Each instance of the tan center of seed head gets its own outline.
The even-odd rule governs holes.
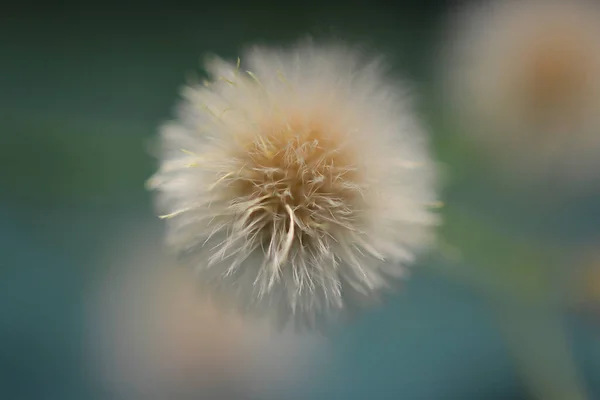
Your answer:
[[[576,113],[581,104],[588,83],[589,71],[591,63],[590,55],[580,31],[576,27],[565,24],[550,25],[530,42],[530,46],[526,51],[526,65],[519,83],[524,90],[526,101],[534,117],[546,119],[552,116],[555,112],[566,113]]]
[[[280,232],[289,232],[293,220],[294,241],[302,245],[309,245],[311,239],[326,232],[330,234],[336,227],[349,227],[356,222],[362,208],[361,177],[357,167],[358,155],[350,142],[334,125],[318,118],[289,117],[284,120],[269,120],[259,125],[259,129],[244,146],[244,153],[238,156],[244,160],[244,178],[237,181],[235,191],[237,196],[249,199],[260,199],[260,207],[247,222],[263,221],[259,226],[264,240],[270,240],[271,236]]]

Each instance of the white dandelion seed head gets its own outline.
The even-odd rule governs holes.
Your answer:
[[[180,267],[160,243],[153,226],[133,224],[124,226],[102,257],[103,271],[85,296],[86,318],[85,356],[90,376],[108,399],[144,400],[225,398],[229,399],[254,398],[268,399],[285,398],[298,387],[306,387],[312,384],[314,377],[327,372],[330,357],[329,344],[317,335],[273,331],[271,326],[244,320],[241,316],[226,312],[200,293],[193,280],[189,280],[189,269]]]
[[[213,57],[205,65],[211,79],[203,85],[186,87],[178,119],[162,127],[162,165],[149,184],[158,192],[159,206],[168,223],[168,243],[189,259],[206,289],[245,313],[265,313],[283,324],[290,319],[301,325],[313,325],[363,301],[373,299],[414,260],[417,251],[429,244],[437,219],[430,206],[435,200],[434,171],[427,151],[425,135],[411,114],[402,88],[386,78],[382,63],[343,45],[318,45],[309,41],[287,50],[254,47],[236,64]]]
[[[568,178],[581,178],[596,168],[600,149],[600,83],[600,8],[597,2],[582,0],[522,0],[492,1],[488,0],[459,12],[448,32],[453,38],[446,49],[448,71],[443,73],[447,81],[448,100],[459,115],[464,128],[475,140],[500,156],[510,160],[507,164],[521,171],[520,176],[545,174],[562,175]]]

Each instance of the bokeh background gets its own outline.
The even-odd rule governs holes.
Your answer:
[[[319,341],[327,356],[310,358],[307,369],[320,373],[294,376],[294,383],[252,395],[239,388],[237,398],[322,399],[528,399],[554,385],[565,387],[577,381],[591,399],[600,399],[600,313],[580,274],[600,244],[600,191],[592,188],[584,194],[557,200],[546,186],[522,194],[495,181],[484,160],[468,148],[445,117],[435,80],[439,42],[444,40],[442,24],[458,2],[423,0],[396,2],[354,1],[336,2],[318,1],[286,2],[263,0],[228,2],[148,2],[136,6],[105,2],[53,2],[6,7],[0,18],[0,399],[118,399],[114,386],[101,377],[90,353],[94,314],[89,309],[107,275],[140,251],[140,237],[147,233],[146,249],[159,246],[163,225],[155,216],[151,196],[143,186],[158,164],[147,152],[161,122],[171,117],[182,84],[190,74],[200,74],[200,57],[208,52],[234,58],[246,43],[284,44],[306,35],[333,36],[355,41],[389,54],[396,71],[413,85],[424,121],[432,133],[432,149],[444,170],[442,250],[422,258],[399,293]],[[268,356],[292,357],[284,352]]]

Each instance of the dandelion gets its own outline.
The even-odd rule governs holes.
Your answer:
[[[289,321],[312,326],[342,311],[373,299],[397,277],[401,276],[420,250],[430,243],[432,227],[437,220],[430,206],[435,200],[434,173],[426,148],[426,138],[410,112],[402,88],[386,78],[383,63],[342,45],[318,45],[308,41],[288,50],[255,47],[234,64],[214,57],[205,63],[210,80],[202,85],[186,87],[178,118],[161,129],[162,149],[161,167],[149,183],[158,193],[159,207],[168,223],[168,243],[194,267],[204,290],[243,313],[266,314],[282,325]]]
[[[465,129],[478,142],[502,157],[509,158],[508,164],[518,168],[520,177],[530,172],[536,177],[540,173],[570,179],[576,179],[595,174],[600,146],[600,80],[600,9],[597,3],[583,0],[530,0],[510,1],[488,2],[465,11],[452,27],[456,36],[448,48],[452,67],[447,75],[450,90],[448,99],[459,113]]]
[[[257,324],[230,313],[225,313],[206,296],[199,295],[194,281],[189,279],[189,270],[176,265],[172,255],[166,252],[152,226],[134,226],[124,228],[103,258],[108,269],[94,284],[85,299],[86,313],[86,358],[94,378],[106,393],[111,393],[113,398],[136,400],[152,400],[206,398],[206,393],[211,393],[210,398],[238,398],[252,394],[253,398],[285,398],[292,385],[308,385],[313,374],[324,373],[329,359],[329,351],[325,341],[318,336],[288,332],[273,332],[268,324]]]

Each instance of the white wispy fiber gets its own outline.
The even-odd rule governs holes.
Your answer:
[[[161,128],[162,149],[160,170],[150,181],[150,187],[158,191],[159,208],[168,223],[168,242],[192,264],[204,289],[244,313],[266,314],[282,325],[290,319],[302,326],[314,326],[343,310],[374,298],[415,260],[416,252],[430,243],[432,227],[438,221],[431,208],[435,201],[434,172],[427,151],[426,138],[411,114],[403,88],[388,78],[382,60],[370,58],[360,52],[341,44],[320,45],[308,40],[289,49],[252,48],[234,64],[217,58],[208,59],[205,66],[210,78],[204,85],[186,86],[178,118]]]
[[[480,143],[485,145],[518,171],[514,177],[550,175],[568,180],[580,180],[595,176],[600,159],[600,55],[600,8],[597,2],[582,0],[523,0],[489,1],[462,9],[447,32],[453,37],[446,49],[448,58],[443,62],[449,90],[448,99],[459,113],[466,131]]]

